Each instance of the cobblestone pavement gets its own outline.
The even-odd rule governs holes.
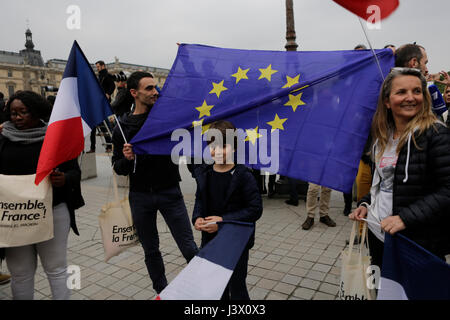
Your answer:
[[[340,266],[339,257],[350,231],[351,223],[342,213],[344,202],[341,192],[332,191],[329,216],[336,221],[337,226],[332,228],[320,223],[318,213],[313,227],[308,231],[301,230],[301,225],[306,218],[305,202],[301,200],[298,207],[287,206],[284,202],[285,198],[269,199],[263,195],[264,209],[262,217],[257,223],[255,245],[250,254],[247,282],[251,299],[287,300],[294,299],[335,300],[337,295]],[[71,299],[108,300],[128,299],[133,300],[141,300],[154,299],[156,295],[145,267],[143,251],[140,245],[134,247],[105,263],[98,218],[102,206],[106,203],[112,201],[110,158],[105,153],[96,156],[98,177],[82,181],[82,191],[86,205],[76,212],[80,236],[70,233],[68,251],[68,264],[81,266],[81,289],[72,291]],[[160,237],[160,246],[166,269],[166,274],[170,282],[187,264],[175,243],[161,215],[157,220]],[[180,165],[180,171],[183,179],[181,186],[188,211],[191,216],[194,204],[195,182],[191,177],[185,165]],[[41,265],[39,262],[35,282],[35,299],[51,300],[51,291]],[[11,299],[10,284],[0,286],[0,299]],[[193,229],[196,242],[200,244],[200,233]],[[127,194],[127,189],[121,188],[120,193]],[[4,263],[3,272],[7,271]]]

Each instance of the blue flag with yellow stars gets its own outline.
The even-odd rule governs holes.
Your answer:
[[[394,57],[391,49],[375,50],[379,65],[371,50],[295,52],[227,49],[207,46],[182,44],[178,49],[177,57],[161,92],[161,96],[153,107],[144,125],[131,142],[136,154],[171,154],[176,153],[189,157],[201,157],[203,151],[195,145],[195,136],[204,136],[211,123],[218,120],[229,120],[243,133],[239,141],[244,144],[247,155],[243,158],[248,166],[321,185],[344,192],[350,192],[357,172],[362,152],[368,136],[383,79],[381,73],[385,76],[394,65]],[[173,135],[177,128],[191,134],[192,148],[179,148],[181,134]]]

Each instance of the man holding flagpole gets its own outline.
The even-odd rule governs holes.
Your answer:
[[[158,209],[163,216],[184,258],[189,262],[199,252],[194,240],[188,215],[179,184],[181,180],[177,165],[172,162],[170,155],[136,155],[133,151],[133,146],[128,143],[138,132],[146,121],[150,111],[157,100],[158,96],[155,80],[150,73],[142,72],[134,72],[127,81],[127,87],[134,100],[135,107],[131,113],[124,114],[114,130],[112,139],[114,147],[112,160],[115,172],[120,175],[128,175],[130,179],[130,188],[129,199],[133,220],[141,243],[145,253],[145,261],[155,292],[160,293],[168,284],[165,274],[165,269],[159,246],[159,239],[156,221],[156,216]]]

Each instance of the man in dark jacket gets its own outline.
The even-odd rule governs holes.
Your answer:
[[[114,151],[112,159],[114,169],[117,174],[130,176],[130,188],[129,199],[133,220],[141,243],[145,253],[145,261],[155,292],[160,293],[167,285],[163,260],[159,248],[159,240],[156,222],[156,216],[158,209],[163,216],[184,258],[189,262],[199,251],[194,241],[189,219],[179,184],[180,178],[178,166],[172,162],[170,155],[136,155],[133,151],[132,146],[129,142],[141,128],[147,118],[150,111],[157,99],[156,83],[151,74],[144,72],[134,72],[127,81],[127,87],[134,99],[135,107],[133,112],[124,115],[119,121],[119,125],[114,129],[113,138]]]
[[[109,73],[104,62],[100,60],[96,62],[96,66],[98,73],[98,77],[100,84],[104,91],[109,101],[111,101],[111,97],[115,89],[115,85],[113,76]]]
[[[126,81],[119,81],[117,85],[117,92],[115,98],[115,99],[111,104],[114,113],[118,118],[123,116],[126,113],[130,112],[132,104],[133,104],[134,100],[130,93],[128,92],[126,84]]]
[[[96,66],[98,73],[98,78],[101,86],[104,91],[107,98],[110,103],[111,101],[111,97],[115,90],[115,86],[114,77],[110,74],[106,68],[105,62],[101,60],[96,62]],[[107,153],[111,151],[111,137],[107,133],[107,129],[102,122],[99,126],[105,138],[107,144],[106,149]],[[90,140],[91,144],[89,152],[95,152],[96,148],[96,130],[91,130]],[[111,127],[108,120],[105,121],[109,127],[110,131],[112,131]]]

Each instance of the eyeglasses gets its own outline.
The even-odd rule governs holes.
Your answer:
[[[10,112],[10,116],[12,117],[16,117],[20,115],[22,117],[28,116],[31,113],[28,111],[21,111],[17,112]]]

